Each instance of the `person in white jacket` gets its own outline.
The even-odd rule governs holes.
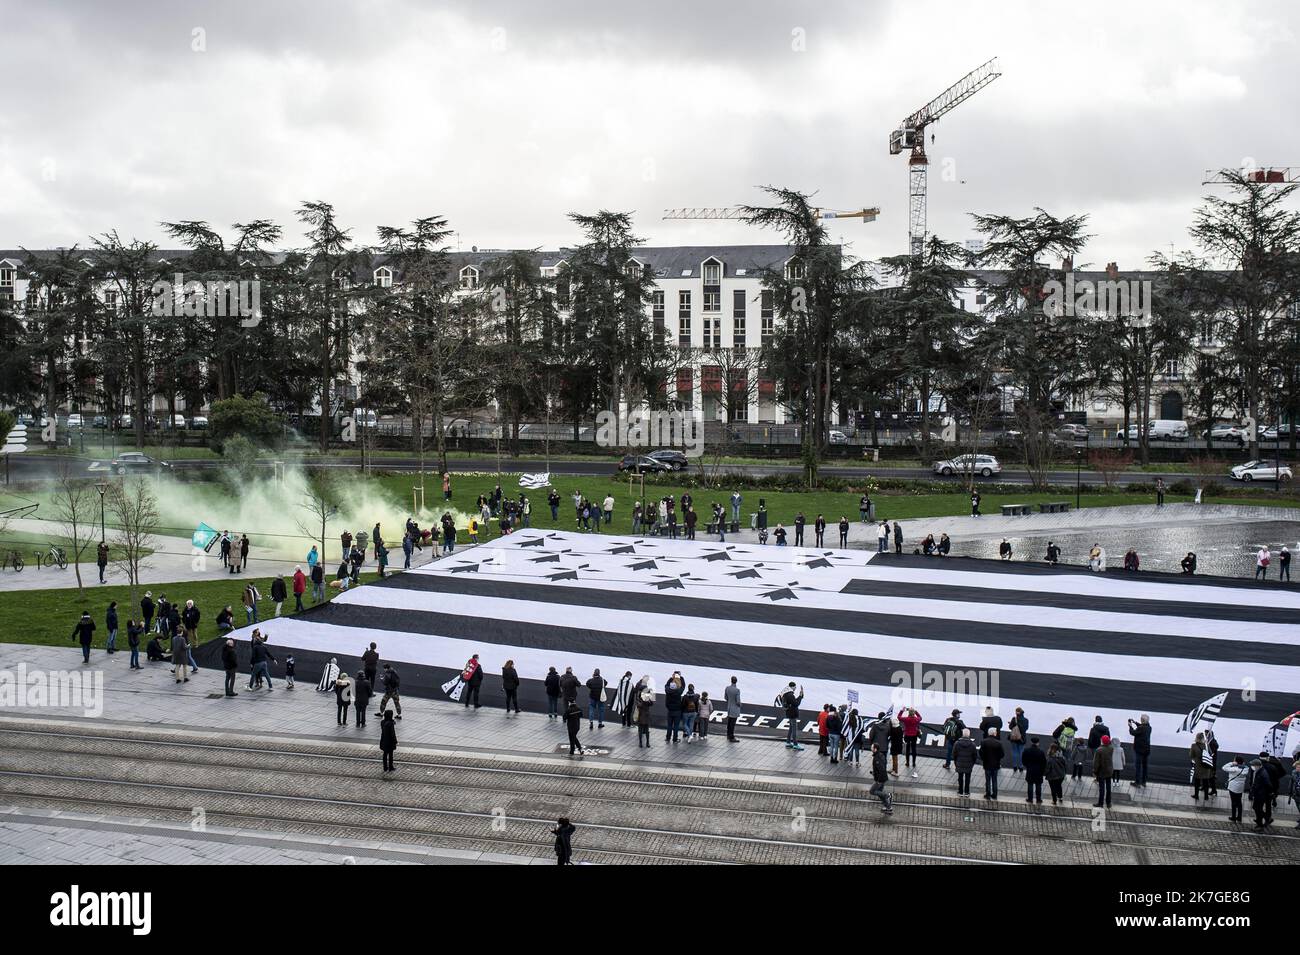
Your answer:
[[[1243,799],[1250,773],[1250,769],[1246,764],[1244,756],[1238,755],[1233,761],[1221,767],[1227,776],[1227,787],[1231,802],[1231,813],[1228,821],[1240,823],[1243,821]]]

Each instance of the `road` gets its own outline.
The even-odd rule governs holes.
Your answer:
[[[28,456],[14,456],[10,464],[10,480],[16,484],[57,478],[66,464],[86,476],[109,475],[102,461],[86,463],[86,459],[35,454]],[[827,464],[820,469],[823,475],[850,478],[874,477],[884,479],[939,480],[929,467],[875,467],[857,463],[849,465]],[[616,471],[616,460],[582,459],[555,459],[549,465],[552,474],[603,476]],[[1113,477],[1115,485],[1153,482],[1158,475],[1168,483],[1183,480],[1195,481],[1199,476],[1171,466],[1171,470],[1160,472],[1123,472]],[[722,471],[756,477],[799,474],[802,469],[798,464],[725,465]],[[1099,485],[1105,482],[1097,471],[1065,469],[1048,472],[1049,483],[1072,486],[1078,480],[1086,484]],[[496,457],[455,459],[449,464],[452,472],[495,472],[498,465]],[[418,458],[381,457],[374,459],[375,469],[391,471],[416,471],[421,467]],[[1032,484],[1027,470],[1010,468],[991,478],[976,477],[976,483]],[[539,460],[502,458],[500,464],[503,473],[546,471],[547,464]],[[170,465],[177,471],[215,470],[224,466],[224,462],[210,459],[192,460],[178,459]],[[359,462],[355,459],[325,462],[306,460],[304,466],[317,469],[358,470]],[[1271,482],[1256,482],[1259,490],[1271,490]],[[425,471],[435,470],[426,458]],[[1231,480],[1226,473],[1221,480]]]

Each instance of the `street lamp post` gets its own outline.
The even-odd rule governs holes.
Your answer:
[[[1081,466],[1083,454],[1082,450],[1076,447],[1076,511],[1080,510],[1081,502]]]
[[[108,487],[107,483],[100,482],[94,485],[99,494],[101,501],[101,544],[104,544],[106,540],[105,521],[105,497]]]

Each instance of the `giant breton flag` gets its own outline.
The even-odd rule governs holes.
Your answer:
[[[1124,739],[1127,718],[1150,714],[1154,743],[1185,767],[1188,737],[1178,732],[1188,716],[1230,686],[1252,689],[1227,695],[1213,728],[1225,753],[1251,753],[1279,714],[1300,709],[1300,589],[1215,579],[1105,573],[1030,564],[875,553],[526,529],[342,594],[326,605],[263,625],[272,645],[350,659],[375,639],[385,660],[396,663],[408,691],[408,673],[427,674],[434,691],[478,652],[490,693],[505,661],[511,658],[537,705],[547,667],[571,668],[584,682],[595,667],[610,677],[648,674],[659,691],[674,669],[718,700],[735,674],[748,712],[772,713],[771,702],[792,679],[805,688],[808,712],[856,693],[864,717],[902,705],[916,706],[929,726],[939,726],[955,705],[970,723],[989,704],[1005,717],[1024,706],[1032,735],[1046,735],[1068,715],[1084,727],[1098,714]]]

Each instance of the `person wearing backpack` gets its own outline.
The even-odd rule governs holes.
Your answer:
[[[960,719],[962,710],[954,709],[948,719],[944,724],[942,730],[945,740],[945,759],[943,769],[949,769],[953,756],[954,745],[962,736],[963,732],[966,728],[964,722]]]
[[[1237,755],[1234,760],[1222,767],[1227,777],[1227,788],[1230,796],[1231,806],[1229,821],[1237,823],[1243,822],[1243,807],[1244,795],[1250,782],[1251,770],[1246,764],[1244,756]]]
[[[1022,755],[1025,749],[1025,743],[1028,736],[1029,722],[1021,707],[1016,707],[1015,714],[1011,719],[1008,734],[1008,739],[1011,745],[1012,763],[1012,774],[1023,772]]]

